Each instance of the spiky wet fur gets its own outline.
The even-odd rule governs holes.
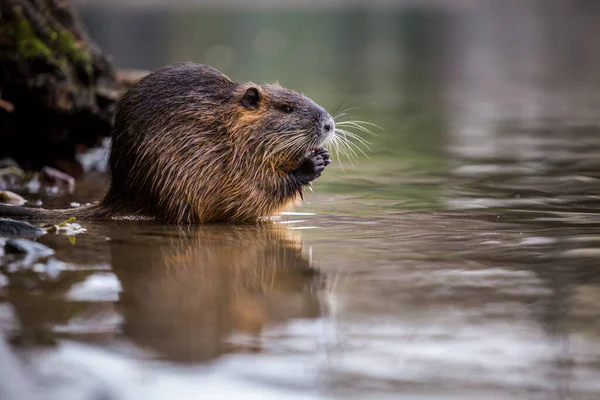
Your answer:
[[[254,222],[298,204],[305,186],[290,174],[299,164],[304,155],[323,140],[316,127],[320,120],[329,116],[324,110],[308,98],[277,85],[238,84],[213,68],[198,64],[186,63],[164,68],[140,80],[118,103],[108,169],[112,178],[109,191],[94,214],[96,218],[107,219],[124,215],[148,215],[168,223],[199,223],[215,221]],[[247,109],[240,102],[249,87],[256,87],[262,99],[256,109]],[[279,110],[284,103],[293,106],[295,111],[287,115]]]

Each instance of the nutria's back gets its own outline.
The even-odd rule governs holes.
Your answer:
[[[329,155],[320,145],[334,135],[334,120],[325,110],[308,98],[278,85],[256,85],[252,83],[236,83],[220,72],[208,66],[192,63],[185,63],[163,68],[148,75],[136,83],[118,102],[109,160],[110,188],[100,205],[81,212],[84,217],[102,219],[124,216],[149,216],[168,223],[198,223],[216,221],[255,222],[293,205],[301,198],[304,187],[319,176],[329,162]]]

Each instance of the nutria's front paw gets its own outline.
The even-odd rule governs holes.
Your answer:
[[[331,164],[330,156],[328,150],[320,147],[310,153],[301,163],[299,168],[290,173],[302,184],[305,185],[320,177],[326,166]]]

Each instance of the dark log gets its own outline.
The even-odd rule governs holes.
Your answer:
[[[76,153],[99,144],[102,138],[110,134],[115,105],[121,90],[110,61],[89,39],[68,0],[0,0],[0,158],[7,157],[14,158],[24,169],[37,170],[45,166],[55,167],[73,176],[79,176],[82,170],[76,159]]]

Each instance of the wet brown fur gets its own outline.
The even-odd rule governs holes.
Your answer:
[[[228,222],[256,222],[264,217],[274,215],[299,203],[306,182],[300,182],[291,174],[309,151],[324,141],[320,127],[324,119],[331,118],[320,106],[304,96],[275,84],[271,85],[239,84],[213,68],[199,64],[185,63],[164,68],[144,77],[125,94],[118,104],[109,162],[111,184],[108,192],[99,205],[84,209],[57,210],[52,215],[72,215],[90,219],[110,219],[123,216],[148,216],[167,223],[189,224],[221,221]],[[261,97],[256,107],[245,107],[242,101],[249,88],[256,88]],[[286,113],[281,110],[287,105],[293,107],[294,112]]]

